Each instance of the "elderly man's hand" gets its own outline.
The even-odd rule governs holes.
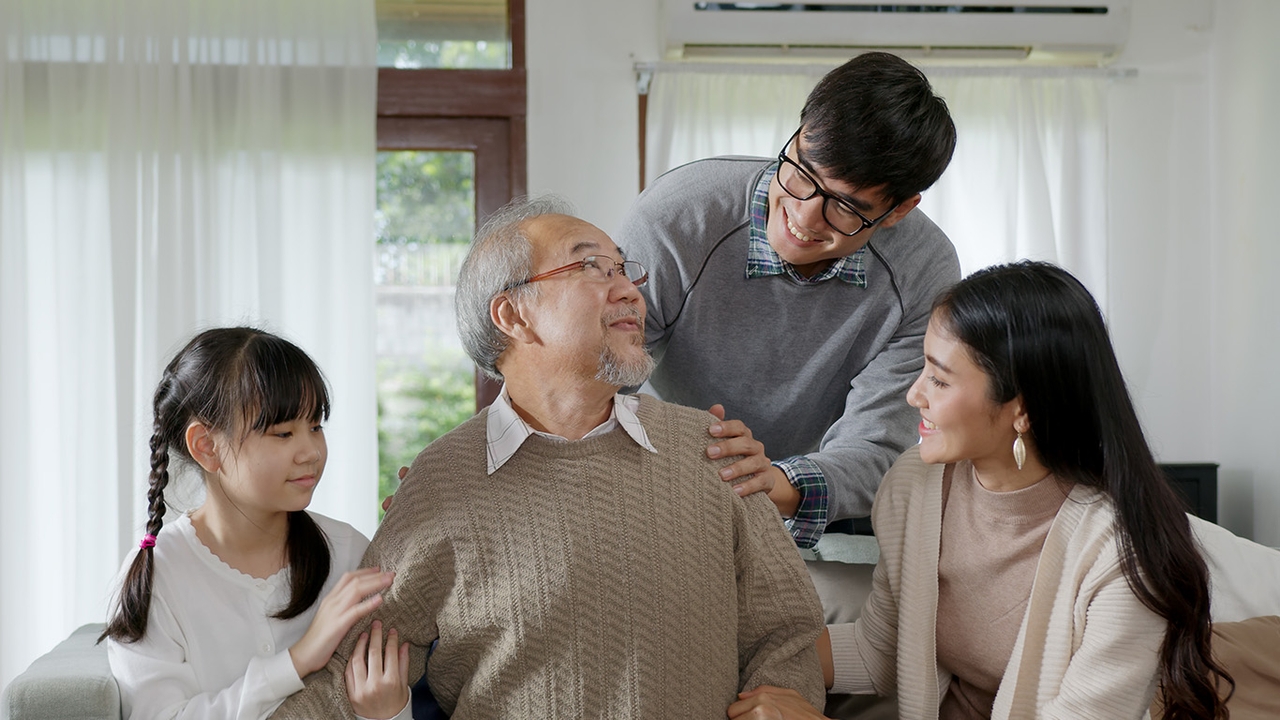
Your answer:
[[[828,720],[795,690],[765,685],[739,694],[739,700],[728,707],[727,714],[729,719],[760,720]]]

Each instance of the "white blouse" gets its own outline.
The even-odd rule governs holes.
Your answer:
[[[287,605],[290,594],[288,567],[266,579],[253,578],[226,565],[198,540],[188,515],[183,515],[162,527],[154,549],[155,571],[151,606],[145,635],[139,642],[124,644],[108,640],[108,658],[121,692],[124,719],[183,718],[265,719],[289,695],[303,688],[288,651],[305,634],[317,610],[318,601],[297,617],[282,621],[269,616]],[[369,541],[351,525],[314,513],[309,513],[330,540],[331,570],[317,599],[325,598],[344,573],[357,568]],[[120,578],[132,562],[136,549],[125,561]]]

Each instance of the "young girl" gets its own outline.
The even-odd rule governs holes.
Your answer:
[[[393,577],[374,568],[356,570],[368,540],[350,525],[306,511],[328,457],[322,426],[330,411],[327,388],[318,367],[302,350],[285,340],[252,328],[217,328],[200,333],[170,361],[155,392],[148,521],[139,550],[126,559],[116,612],[104,631],[111,667],[121,689],[124,718],[263,718],[303,685],[301,678],[325,665],[354,622],[377,608]],[[389,630],[384,658],[380,626],[375,623],[372,640],[363,636],[348,669],[348,693],[357,715],[385,719],[408,707],[407,645],[398,646],[395,629]],[[164,525],[171,452],[201,468],[207,496],[201,507]]]

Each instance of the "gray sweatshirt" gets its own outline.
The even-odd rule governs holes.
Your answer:
[[[813,544],[828,521],[868,515],[880,480],[896,458],[917,440],[918,412],[906,404],[905,393],[923,367],[922,344],[934,296],[960,278],[956,252],[944,233],[918,209],[894,226],[875,230],[865,255],[866,288],[835,280],[803,285],[786,275],[746,278],[750,200],[761,176],[774,162],[756,158],[717,158],[689,163],[662,175],[639,197],[614,238],[628,256],[645,264],[651,280],[640,288],[647,302],[646,337],[659,365],[644,390],[672,402],[702,408],[723,402],[729,417],[743,420],[774,460],[803,455],[820,471],[818,501],[804,503],[791,532],[803,547]]]

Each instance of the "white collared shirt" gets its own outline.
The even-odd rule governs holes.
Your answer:
[[[511,403],[507,387],[504,383],[499,395],[489,407],[487,418],[487,446],[488,474],[493,474],[511,458],[529,436],[536,434],[556,442],[570,442],[567,438],[535,430],[517,414]],[[614,397],[613,407],[608,418],[585,435],[582,439],[605,435],[620,425],[626,434],[644,449],[656,454],[657,450],[651,443],[635,412],[640,405],[638,396],[618,393]]]

